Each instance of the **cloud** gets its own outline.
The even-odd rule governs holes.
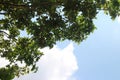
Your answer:
[[[120,24],[120,16],[119,17],[118,15],[117,20]]]
[[[4,58],[1,58],[0,56],[0,68],[3,67],[5,67],[8,63],[9,65],[9,61]]]
[[[74,73],[78,68],[77,61],[75,56],[73,52],[74,48],[72,43],[71,42],[68,46],[63,49],[61,49],[57,46],[56,45],[53,49],[45,48],[41,50],[43,51],[45,55],[43,56],[42,57],[40,61],[39,61],[37,65],[39,66],[39,70],[38,72],[33,74],[33,73],[23,76],[22,76],[19,78],[14,80],[72,80],[70,79]]]

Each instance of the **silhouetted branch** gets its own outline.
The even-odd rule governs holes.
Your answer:
[[[7,32],[3,31],[2,31],[0,29],[0,33],[3,33],[7,35],[8,37],[9,35]]]

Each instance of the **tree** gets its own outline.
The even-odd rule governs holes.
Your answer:
[[[86,39],[89,34],[94,31],[95,27],[93,23],[93,19],[95,19],[97,14],[102,10],[106,13],[104,14],[109,14],[113,20],[114,19],[120,14],[120,0],[0,0],[0,15],[3,17],[0,17],[0,56],[5,59],[9,60],[9,64],[4,67],[0,68],[0,80],[11,80],[16,76],[18,76],[23,75],[32,71],[36,73],[37,69],[36,63],[40,58],[43,54],[40,50],[41,49],[45,47],[50,47],[51,49],[55,43],[56,45],[56,41],[62,41],[68,39],[76,42],[79,43]],[[21,34],[21,30],[26,31],[28,35],[24,37],[19,34]],[[24,64],[24,66],[19,66],[19,62],[20,63]]]

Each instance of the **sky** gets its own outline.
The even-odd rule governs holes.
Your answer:
[[[97,15],[97,19],[94,20],[94,22],[97,28],[94,32],[89,35],[88,38],[79,44],[77,44],[73,42],[67,40],[63,42],[57,42],[57,46],[56,44],[53,49],[46,48],[42,49],[45,55],[41,57],[40,61],[36,64],[39,66],[39,69],[37,73],[33,73],[13,79],[16,80],[120,80],[120,25],[120,19],[118,16],[113,22],[110,17],[110,16],[105,15],[102,11]],[[0,63],[1,65],[1,61]]]

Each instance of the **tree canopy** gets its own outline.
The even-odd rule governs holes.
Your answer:
[[[94,22],[93,24],[93,19],[95,19],[97,14],[102,10],[106,14],[110,15],[112,19],[115,19],[120,13],[120,0],[0,0],[0,51],[0,57],[9,60],[9,64],[8,64],[4,67],[0,68],[0,80],[11,80],[15,78],[17,76],[23,75],[32,71],[36,73],[37,69],[36,63],[40,58],[43,54],[40,50],[41,49],[45,47],[49,47],[52,48],[56,43],[56,41],[62,41],[68,39],[76,42],[79,43],[86,39],[89,34],[94,31],[95,27]],[[28,36],[21,36],[21,31],[26,31],[26,32]],[[19,63],[24,64],[24,66],[20,66]]]

